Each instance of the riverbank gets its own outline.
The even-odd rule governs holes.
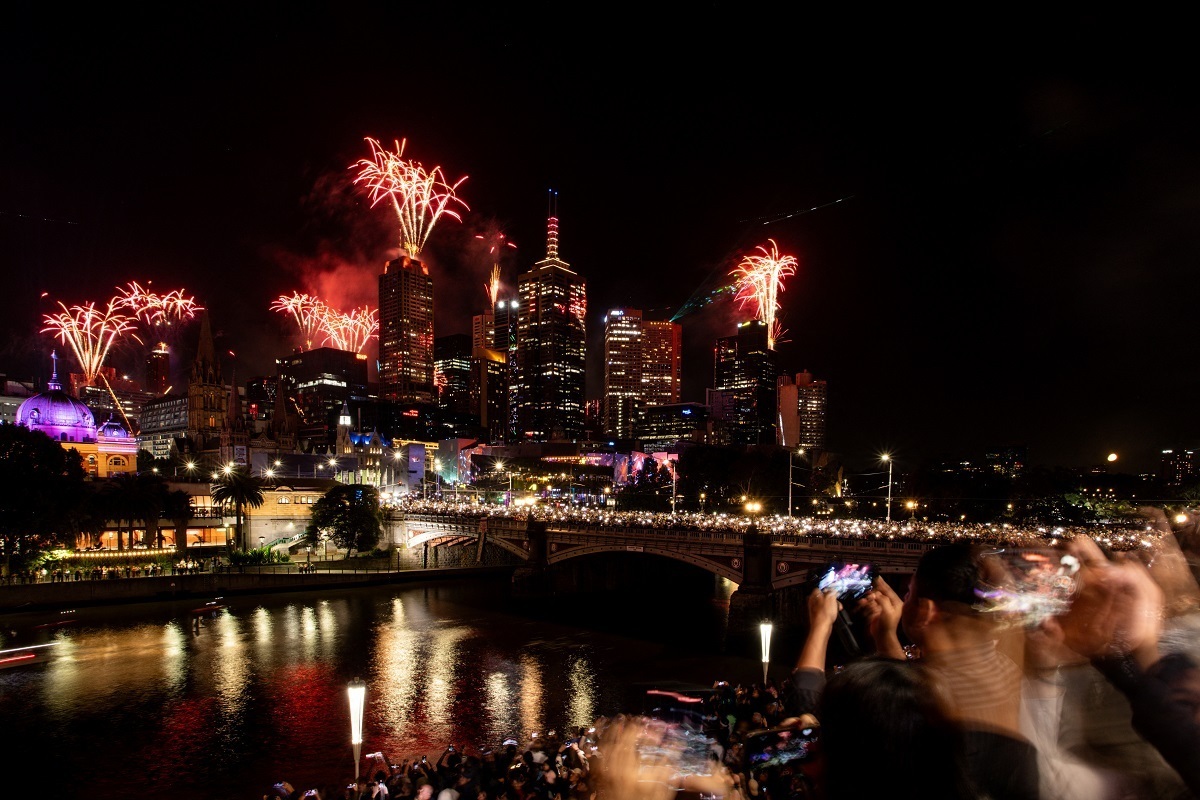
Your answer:
[[[455,567],[399,570],[332,570],[307,573],[270,571],[249,567],[243,572],[207,572],[197,574],[99,580],[88,580],[0,586],[0,615],[58,609],[193,599],[208,600],[215,596],[303,591],[448,580],[466,577],[478,577],[511,574],[513,566],[494,567]]]

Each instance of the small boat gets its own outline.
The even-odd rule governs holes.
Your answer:
[[[59,642],[51,642],[43,644],[0,650],[0,669],[38,663],[48,660],[49,648],[55,646]]]
[[[58,628],[79,621],[74,617],[75,611],[74,609],[59,611],[60,616],[65,618],[33,626],[33,630],[41,630]]]

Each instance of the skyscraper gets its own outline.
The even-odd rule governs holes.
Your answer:
[[[442,410],[465,415],[471,411],[469,389],[471,369],[472,343],[472,336],[467,334],[452,334],[435,338],[435,370],[438,386],[438,405]]]
[[[719,338],[716,343],[714,367],[715,392],[722,397],[720,402],[710,401],[715,416],[719,414],[725,419],[730,445],[776,444],[777,383],[775,355],[768,345],[768,333],[766,324],[760,320],[739,323],[737,335]]]
[[[643,331],[642,362],[642,392],[643,402],[646,407],[677,404],[680,399],[682,351],[682,327],[679,323],[663,320],[643,320]]]
[[[585,344],[586,286],[584,279],[558,257],[558,219],[552,215],[548,220],[547,256],[518,278],[518,302],[515,382],[511,390],[518,439],[537,441],[579,441],[584,433]]]
[[[631,439],[643,402],[643,328],[642,311],[630,308],[618,308],[609,310],[604,318],[604,393],[603,397],[604,431],[609,437]]]
[[[147,356],[146,365],[147,373],[146,390],[160,396],[167,391],[171,384],[169,347],[165,342],[160,342]]]
[[[780,444],[790,448],[803,448],[807,450],[825,450],[826,444],[827,385],[824,380],[814,380],[811,373],[804,371],[793,376],[780,376],[778,380],[778,404],[780,425]]]
[[[433,284],[426,264],[407,256],[401,256],[387,264],[379,279],[379,378],[381,399],[401,403],[431,403],[435,402],[433,339],[434,335]]]

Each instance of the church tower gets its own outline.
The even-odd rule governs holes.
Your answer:
[[[216,452],[220,444],[221,432],[226,420],[227,412],[226,388],[223,383],[220,363],[216,356],[210,320],[207,311],[202,314],[198,347],[188,378],[188,412],[187,435],[198,452]]]
[[[224,465],[233,464],[239,467],[250,467],[250,454],[249,450],[250,436],[242,410],[242,404],[236,381],[236,372],[231,377],[231,384],[226,405],[227,411],[220,434],[220,463]]]

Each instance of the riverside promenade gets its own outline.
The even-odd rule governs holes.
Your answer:
[[[485,566],[388,569],[353,567],[323,569],[311,572],[302,572],[295,566],[231,568],[213,572],[126,578],[0,585],[0,614],[144,602],[172,601],[192,599],[207,601],[215,597],[276,592],[306,591],[386,584],[452,580],[460,578],[510,574],[514,568],[510,566]]]

